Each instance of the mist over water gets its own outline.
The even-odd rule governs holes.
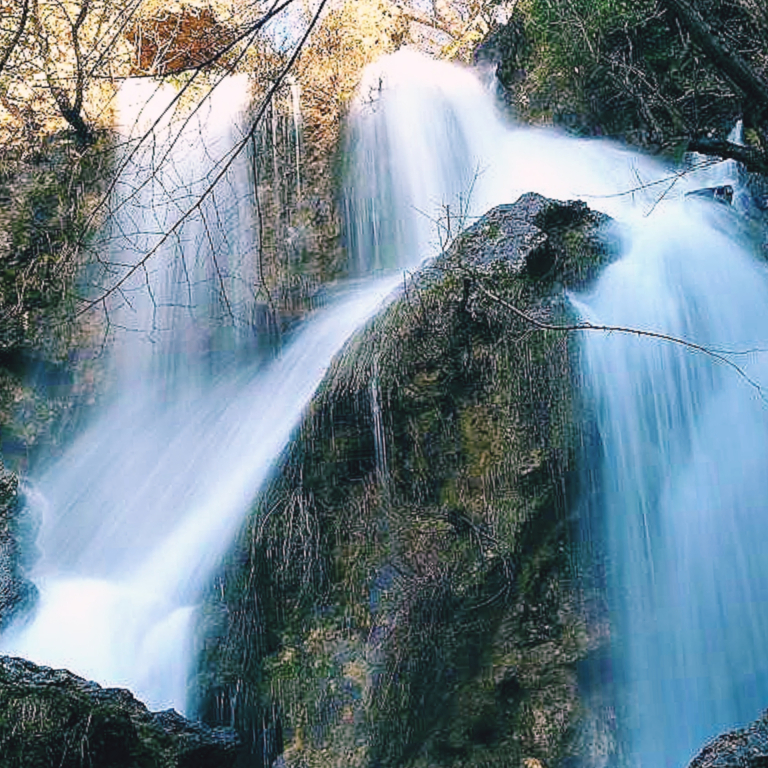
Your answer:
[[[368,69],[350,117],[343,202],[351,272],[359,277],[308,320],[274,360],[258,360],[253,337],[255,237],[247,156],[237,159],[213,197],[113,298],[112,321],[121,328],[110,349],[113,389],[98,417],[59,460],[33,481],[45,503],[38,582],[43,596],[34,622],[5,636],[2,649],[109,683],[129,686],[152,707],[184,707],[195,602],[289,438],[332,358],[355,329],[373,314],[408,271],[489,208],[533,190],[558,199],[581,199],[618,220],[625,253],[605,271],[591,294],[573,298],[575,307],[589,321],[657,331],[729,352],[767,348],[768,300],[765,271],[741,240],[737,214],[730,208],[684,198],[686,190],[739,180],[733,163],[685,175],[611,143],[512,125],[498,114],[488,89],[468,71],[403,50]],[[712,357],[669,342],[620,334],[588,333],[580,339],[587,392],[597,412],[602,454],[584,457],[598,468],[591,506],[605,532],[618,702],[631,758],[643,766],[681,766],[709,735],[754,718],[768,702],[768,668],[763,651],[768,633],[764,511],[768,505],[768,474],[762,469],[768,437],[768,409],[754,383],[768,383],[768,358],[757,351],[731,358],[743,373]],[[146,176],[169,145],[161,129],[153,146],[130,160],[115,196],[120,205],[107,231],[109,261],[135,265],[188,202],[200,194],[238,139],[236,114],[246,106],[246,84],[234,80],[182,132],[160,173]],[[137,84],[127,84],[120,99],[124,125],[141,125],[157,113]]]

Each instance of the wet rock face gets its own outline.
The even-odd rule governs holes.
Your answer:
[[[718,737],[705,746],[691,762],[688,768],[748,768],[765,768],[768,764],[768,710],[762,716],[746,728],[734,730]]]
[[[0,461],[0,630],[6,628],[15,617],[34,606],[38,597],[37,587],[26,577],[27,570],[34,560],[36,531],[37,527],[32,513],[25,505],[18,489],[18,479],[16,475],[4,469]]]
[[[497,207],[460,236],[447,253],[412,278],[399,298],[351,341],[334,363],[296,437],[209,596],[204,619],[200,710],[211,722],[235,722],[251,752],[248,765],[308,767],[473,766],[606,765],[615,747],[605,719],[581,693],[578,666],[599,650],[607,637],[600,618],[575,587],[570,554],[571,509],[578,492],[575,469],[580,440],[569,335],[536,327],[501,302],[549,324],[572,318],[564,290],[586,286],[613,254],[602,236],[607,219],[577,202],[562,203],[527,194],[513,205]]]
[[[65,671],[40,667],[21,659],[0,657],[0,764],[4,768],[170,768],[231,768],[237,756],[239,743],[234,731],[215,729],[187,720],[174,711],[151,713],[126,690],[103,688]]]

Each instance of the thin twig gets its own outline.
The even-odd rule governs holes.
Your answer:
[[[485,296],[509,310],[524,321],[541,330],[560,332],[593,331],[609,333],[619,333],[641,337],[653,338],[690,349],[712,358],[736,371],[738,375],[757,391],[761,399],[768,404],[768,399],[759,383],[747,374],[745,370],[729,359],[725,355],[703,345],[661,332],[645,330],[624,326],[620,326],[596,324],[586,321],[572,324],[554,324],[541,321],[512,304],[489,290],[478,280],[476,275],[470,273],[475,285]]]
[[[661,185],[670,182],[674,183],[681,178],[700,169],[721,163],[722,159],[707,158],[707,159],[696,163],[669,176],[650,182],[640,182],[638,186],[621,192],[603,195],[591,194],[584,194],[583,197],[595,199],[610,199],[628,196],[655,186]]]

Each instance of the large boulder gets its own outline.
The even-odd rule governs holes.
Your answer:
[[[173,710],[153,714],[127,690],[101,687],[65,671],[37,666],[23,659],[0,657],[0,767],[5,768],[170,768],[231,768],[237,756],[239,742],[234,732],[227,729],[215,729],[187,720]]]
[[[492,211],[455,240],[449,251],[406,283],[401,296],[359,333],[336,359],[295,438],[208,597],[200,665],[201,715],[213,722],[235,722],[252,752],[243,765],[332,766],[552,766],[565,761],[604,766],[615,748],[608,720],[580,684],[580,666],[603,651],[606,636],[604,616],[577,586],[570,539],[574,526],[569,513],[578,494],[579,408],[570,333],[541,326],[572,321],[566,291],[586,287],[613,253],[604,236],[607,218],[576,202],[560,203],[531,194]]]

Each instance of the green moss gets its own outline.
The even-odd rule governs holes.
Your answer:
[[[457,250],[413,280],[401,299],[374,320],[335,363],[301,431],[255,511],[219,587],[210,597],[213,637],[204,664],[210,670],[203,712],[214,717],[213,702],[232,701],[243,731],[274,732],[279,718],[287,765],[438,765],[475,768],[533,755],[552,765],[565,751],[578,709],[573,666],[585,649],[572,642],[577,614],[568,584],[565,476],[575,452],[568,338],[557,332],[534,332],[515,315],[468,284],[465,273],[478,238],[486,238],[486,224],[460,238]],[[546,311],[559,282],[558,273],[535,279],[524,272],[525,259],[500,257],[481,274],[501,296],[527,310]],[[581,258],[578,250],[590,241],[586,231],[577,237],[552,237],[560,269]],[[592,228],[595,222],[575,207],[573,218],[557,226]],[[384,442],[384,457],[374,435],[378,433]],[[248,700],[250,713],[238,704]]]
[[[536,64],[531,74],[532,86],[547,91],[551,98],[558,98],[564,102],[569,101],[572,109],[584,111],[588,108],[585,87],[591,74],[601,62],[607,40],[615,31],[635,27],[650,15],[654,6],[653,0],[572,0],[566,3],[549,0],[525,0],[517,9],[524,20],[526,36],[530,47],[530,61]]]

